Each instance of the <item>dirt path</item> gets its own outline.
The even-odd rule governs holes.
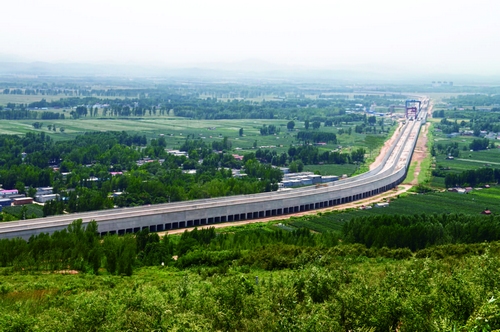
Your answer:
[[[418,177],[422,169],[421,165],[422,161],[426,158],[428,151],[427,147],[428,137],[428,131],[430,124],[426,123],[422,128],[417,141],[413,155],[411,160],[410,165],[416,163],[416,166],[414,170],[414,175],[413,180],[409,184],[413,186],[418,185]],[[432,109],[433,105],[431,104],[429,107],[428,115],[432,114]]]

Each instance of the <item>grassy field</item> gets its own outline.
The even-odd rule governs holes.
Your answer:
[[[21,104],[31,103],[40,101],[44,99],[49,102],[61,99],[61,98],[65,98],[69,97],[63,94],[52,96],[54,95],[26,95],[10,94],[6,94],[0,93],[0,105],[5,106],[9,103]]]
[[[296,227],[306,227],[319,232],[340,230],[343,224],[353,218],[375,215],[385,215],[389,214],[410,215],[425,213],[427,214],[456,213],[472,214],[473,215],[480,214],[483,210],[488,209],[494,214],[500,214],[500,207],[498,204],[498,198],[500,195],[500,187],[493,187],[488,189],[476,190],[468,194],[463,194],[444,192],[440,192],[425,194],[406,194],[402,195],[397,199],[391,200],[389,206],[384,208],[375,208],[364,210],[354,209],[324,213],[319,218],[315,216],[310,216],[295,218],[291,218],[289,225]]]
[[[431,166],[432,160],[430,155],[429,155],[423,160],[422,161],[420,167],[421,169],[418,175],[417,182],[420,184],[430,181],[431,177]]]
[[[411,163],[408,169],[407,175],[403,182],[406,183],[410,183],[414,180],[415,176],[415,171],[417,164],[417,162],[412,162],[414,163]]]
[[[296,121],[295,132],[288,132],[286,125],[288,120],[245,119],[237,120],[195,120],[177,117],[151,117],[147,116],[142,118],[115,118],[111,119],[97,118],[54,120],[38,120],[43,123],[42,129],[35,130],[32,125],[36,120],[0,121],[0,134],[12,134],[21,135],[27,132],[45,132],[55,140],[72,139],[76,136],[85,132],[102,131],[124,131],[134,134],[146,135],[148,139],[157,138],[161,135],[165,136],[168,148],[174,148],[179,147],[188,135],[203,139],[210,144],[215,140],[220,140],[226,136],[231,139],[233,148],[247,150],[252,148],[256,140],[258,147],[276,149],[278,153],[288,150],[290,145],[298,143],[294,137],[299,129],[304,129],[304,123]],[[356,134],[353,129],[351,136],[346,133],[338,136],[338,144],[329,144],[323,148],[328,151],[335,149],[340,145],[344,148],[344,152],[349,152],[358,147],[364,147],[365,134]],[[264,125],[274,125],[282,130],[276,135],[260,136],[260,128]],[[331,127],[321,127],[321,131],[337,133],[339,128]],[[56,125],[56,132],[48,130],[48,125]],[[239,137],[239,128],[244,130],[243,136]],[[341,126],[345,130],[355,124]],[[62,127],[66,130],[62,134],[58,129]]]
[[[499,164],[492,164],[491,162],[482,160],[482,161],[474,159],[461,159],[447,160],[443,158],[437,162],[438,164],[446,168],[450,167],[449,168],[449,172],[453,172],[458,173],[471,169],[475,169],[487,167],[499,168],[500,166]]]
[[[459,136],[451,138],[447,135],[438,131],[429,132],[429,141],[434,141],[434,146],[438,151],[438,146],[440,145],[444,147],[451,143],[458,143],[459,156],[452,159],[447,159],[445,155],[441,154],[436,156],[435,160],[436,168],[442,168],[446,169],[446,172],[455,173],[460,173],[467,170],[489,167],[494,168],[500,168],[500,148],[495,148],[479,151],[469,151],[469,144],[478,137],[468,136]],[[444,188],[444,178],[432,177],[429,184],[434,187]],[[439,119],[433,119],[434,122],[441,120]],[[462,119],[458,119],[459,123]]]

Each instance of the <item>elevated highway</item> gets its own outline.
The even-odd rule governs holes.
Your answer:
[[[428,100],[424,99],[421,112],[416,115],[415,121],[407,121],[396,134],[396,138],[379,165],[368,172],[332,183],[324,187],[308,187],[287,191],[224,197],[146,206],[70,214],[29,220],[0,223],[0,238],[8,238],[21,237],[28,240],[30,236],[42,233],[49,233],[66,228],[73,220],[82,219],[83,225],[95,219],[102,235],[134,233],[146,228],[152,231],[162,231],[172,229],[251,219],[255,219],[329,207],[373,196],[396,187],[405,177],[422,123],[426,121]]]

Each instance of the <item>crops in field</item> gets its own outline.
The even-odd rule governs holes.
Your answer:
[[[11,134],[22,135],[28,132],[44,132],[55,140],[64,140],[73,139],[78,135],[86,132],[107,131],[125,131],[131,134],[146,135],[147,139],[158,138],[161,134],[166,138],[167,148],[179,148],[187,138],[202,139],[209,144],[214,141],[221,140],[226,136],[231,139],[233,149],[251,150],[255,144],[264,149],[274,149],[279,153],[286,151],[293,144],[298,144],[296,137],[298,130],[304,129],[304,122],[296,121],[295,131],[289,132],[286,127],[288,120],[250,119],[224,120],[197,120],[178,117],[146,117],[140,118],[115,118],[111,119],[97,118],[56,120],[39,120],[43,124],[42,129],[35,130],[32,125],[34,120],[0,121],[0,134]],[[346,133],[338,135],[338,128],[332,127],[321,127],[320,131],[333,133],[337,134],[338,144],[329,143],[321,149],[327,151],[337,149],[340,144],[343,148],[343,152],[349,152],[358,147],[365,147],[365,134],[356,133],[352,131],[351,136]],[[281,131],[275,135],[260,135],[261,126],[273,124]],[[352,174],[352,167],[347,167],[344,173]],[[353,127],[356,123],[348,125],[342,125],[345,132],[348,127]],[[56,131],[48,130],[49,125],[55,125]],[[239,129],[243,127],[243,136],[239,136]],[[64,132],[60,132],[60,127],[64,127]]]
[[[25,214],[27,218],[31,218],[34,216],[37,218],[43,217],[43,210],[41,206],[40,205],[32,204],[27,204],[29,205],[24,205],[25,213]],[[8,206],[3,208],[3,212],[7,213],[14,216],[20,216],[23,212],[23,206]]]
[[[488,208],[494,214],[500,214],[500,208],[498,205],[498,198],[500,195],[500,187],[493,187],[487,189],[475,190],[468,194],[462,194],[446,192],[439,192],[424,194],[406,194],[402,195],[397,199],[391,200],[389,206],[385,207],[362,210],[358,209],[352,209],[341,211],[327,212],[317,216],[309,216],[290,219],[289,224],[295,227],[305,227],[320,232],[340,230],[343,224],[353,218],[377,215],[410,215],[426,213],[426,214],[459,213],[477,215]]]

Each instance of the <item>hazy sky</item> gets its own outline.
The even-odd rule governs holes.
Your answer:
[[[13,0],[2,3],[2,14],[0,18],[0,54],[17,56],[23,60],[86,62],[173,64],[189,65],[195,63],[228,62],[256,59],[282,64],[324,67],[338,67],[355,65],[392,66],[417,70],[479,74],[500,74],[500,0],[453,1],[433,0],[332,0],[328,1],[220,0],[109,1],[105,0],[70,1],[66,0]]]

